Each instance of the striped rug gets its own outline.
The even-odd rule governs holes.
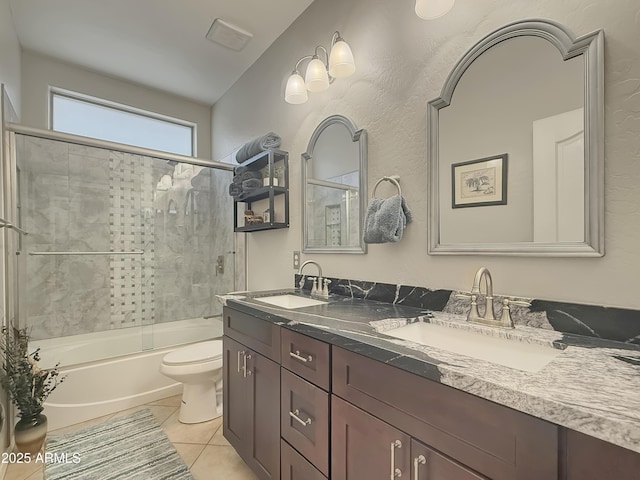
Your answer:
[[[188,469],[148,408],[131,414],[110,419],[103,423],[65,435],[51,437],[46,443],[44,479],[52,480],[194,480]]]

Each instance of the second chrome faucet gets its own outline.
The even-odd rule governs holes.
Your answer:
[[[298,271],[298,275],[302,275],[303,268],[307,265],[312,264],[316,266],[318,271],[318,277],[307,277],[313,280],[313,286],[310,293],[313,297],[314,296],[322,298],[329,298],[328,285],[332,281],[323,277],[322,269],[319,263],[313,260],[306,260],[300,267]],[[305,279],[302,277],[299,284],[300,289],[303,288]]]
[[[469,298],[471,302],[467,320],[472,323],[505,328],[514,328],[514,324],[510,314],[510,305],[530,306],[530,303],[524,299],[508,297],[504,297],[501,318],[496,320],[495,315],[493,301],[493,286],[491,274],[486,267],[480,267],[476,273],[472,287],[471,292],[465,292],[457,293],[455,297],[462,298]],[[481,316],[478,310],[478,299],[481,294],[481,284],[484,277],[486,288],[486,304],[484,314]]]

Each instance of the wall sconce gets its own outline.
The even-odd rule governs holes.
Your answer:
[[[287,82],[285,92],[285,102],[292,104],[298,104],[305,103],[308,99],[307,90],[311,92],[320,92],[326,90],[335,78],[346,78],[355,72],[355,65],[352,52],[349,46],[336,30],[332,37],[330,54],[322,45],[316,47],[314,54],[302,57],[297,63]],[[303,80],[299,70],[300,65],[304,60],[310,60]],[[324,61],[320,59],[319,52],[324,53]]]
[[[453,8],[455,0],[416,0],[415,11],[420,18],[428,20],[435,19],[445,15],[447,13]]]

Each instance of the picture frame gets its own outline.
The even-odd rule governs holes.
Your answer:
[[[452,187],[452,208],[458,208],[499,205],[507,205],[507,177],[508,153],[457,163],[451,165]]]

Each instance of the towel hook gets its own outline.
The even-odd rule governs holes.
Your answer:
[[[396,175],[392,175],[394,176],[384,176],[379,179],[376,183],[373,189],[373,193],[372,195],[375,199],[375,193],[378,186],[381,182],[386,181],[387,181],[394,184],[398,190],[398,194],[401,196],[402,195],[401,188],[399,183],[400,177]]]

